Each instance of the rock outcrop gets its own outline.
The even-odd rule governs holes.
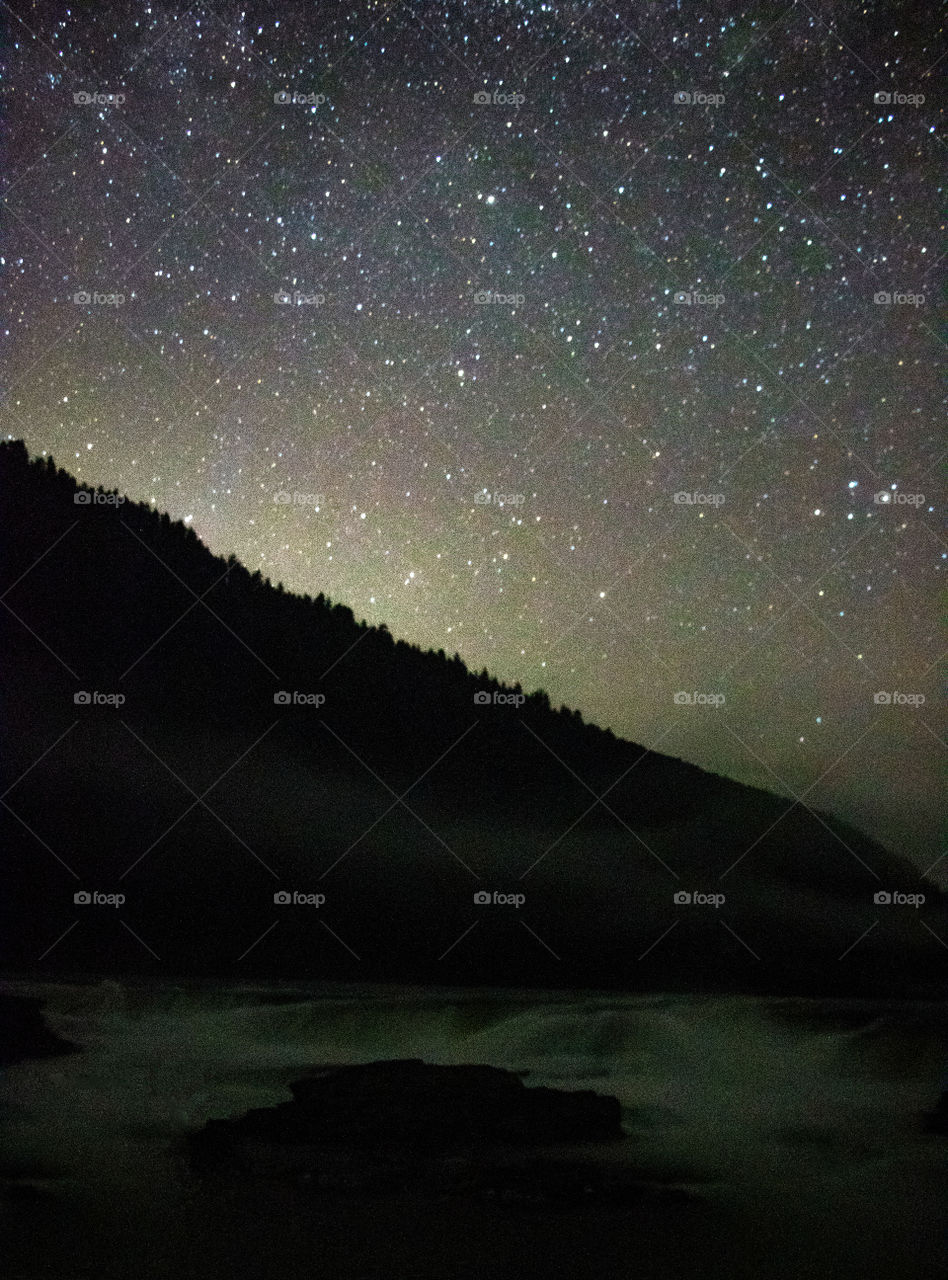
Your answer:
[[[262,1141],[284,1145],[339,1145],[362,1148],[403,1147],[441,1149],[488,1142],[528,1145],[591,1141],[621,1137],[619,1100],[589,1091],[567,1092],[546,1088],[527,1088],[518,1074],[486,1065],[438,1066],[411,1059],[329,1069],[290,1084],[293,1100],[270,1108],[252,1110],[237,1119],[211,1121],[191,1139],[198,1147],[231,1146]]]
[[[574,1202],[632,1203],[644,1192],[616,1166],[607,1174],[590,1159],[558,1158],[550,1151],[622,1139],[619,1100],[589,1091],[570,1092],[526,1086],[518,1074],[485,1065],[435,1066],[416,1060],[398,1060],[322,1070],[290,1085],[293,1100],[227,1120],[212,1120],[188,1138],[192,1168],[201,1173],[224,1170],[241,1175],[292,1175],[319,1190],[337,1193],[386,1193],[411,1190],[440,1195],[462,1194],[536,1206]]]

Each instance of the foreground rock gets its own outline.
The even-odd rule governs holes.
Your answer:
[[[78,1046],[62,1039],[47,1028],[42,1016],[43,1002],[36,998],[15,996],[5,992],[0,994],[0,1065],[10,1065],[29,1059],[63,1055],[78,1051]]]
[[[505,1204],[535,1207],[596,1203],[615,1206],[637,1204],[650,1190],[617,1164],[598,1165],[588,1152],[589,1145],[622,1139],[619,1100],[589,1091],[567,1092],[546,1088],[527,1088],[518,1074],[487,1066],[433,1066],[415,1059],[329,1069],[290,1085],[294,1100],[229,1120],[213,1120],[188,1138],[192,1167],[199,1172],[224,1171],[244,1175],[292,1175],[303,1184],[331,1193],[379,1194],[411,1191],[434,1195],[473,1195]]]
[[[403,1147],[441,1149],[488,1142],[527,1145],[604,1140],[622,1136],[619,1100],[589,1091],[566,1092],[545,1088],[527,1088],[518,1074],[489,1066],[433,1066],[418,1060],[398,1060],[330,1069],[289,1085],[294,1099],[272,1108],[253,1110],[237,1120],[213,1120],[193,1140],[197,1149],[209,1151],[260,1142],[295,1145],[327,1144],[363,1148]]]

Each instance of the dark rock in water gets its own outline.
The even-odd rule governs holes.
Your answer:
[[[948,1090],[944,1090],[941,1095],[934,1109],[926,1115],[924,1127],[926,1132],[948,1136]]]
[[[290,1085],[294,1100],[228,1120],[212,1120],[188,1138],[192,1168],[198,1172],[243,1176],[292,1176],[300,1188],[336,1196],[369,1196],[408,1193],[436,1199],[466,1196],[504,1209],[544,1212],[592,1208],[621,1211],[692,1198],[684,1188],[659,1183],[613,1158],[614,1148],[597,1156],[597,1145],[623,1138],[618,1099],[588,1091],[573,1092],[526,1087],[519,1074],[483,1065],[437,1066],[413,1059],[324,1069]]]
[[[77,1046],[60,1038],[47,1028],[41,1014],[43,1003],[40,999],[15,996],[8,993],[0,993],[0,1065],[10,1065],[29,1059],[62,1055],[80,1051]]]
[[[486,1140],[532,1143],[598,1140],[622,1136],[619,1100],[590,1091],[569,1092],[546,1088],[527,1088],[519,1074],[485,1065],[435,1066],[416,1059],[367,1064],[305,1079],[290,1085],[295,1100],[288,1109],[306,1114],[324,1140],[333,1133],[348,1142],[358,1139],[439,1146],[460,1141]]]
[[[360,1148],[399,1147],[440,1149],[487,1142],[529,1145],[599,1140],[622,1137],[619,1100],[589,1091],[565,1092],[547,1088],[527,1088],[518,1074],[489,1066],[434,1066],[418,1060],[400,1060],[334,1069],[290,1084],[293,1100],[268,1109],[253,1110],[237,1120],[212,1120],[193,1140],[199,1148],[262,1141],[272,1144],[341,1145]]]
[[[293,1100],[267,1109],[256,1109],[235,1120],[213,1120],[189,1138],[192,1167],[203,1170],[224,1165],[305,1176],[317,1186],[329,1190],[390,1190],[426,1184],[448,1190],[474,1189],[484,1168],[485,1152],[622,1138],[619,1100],[588,1091],[566,1092],[545,1088],[527,1088],[518,1074],[487,1066],[434,1066],[416,1059],[337,1068],[292,1083]]]

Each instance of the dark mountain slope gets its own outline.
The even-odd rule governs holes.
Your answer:
[[[44,968],[125,971],[310,973],[330,977],[557,985],[736,986],[764,989],[926,989],[941,979],[945,901],[909,864],[838,821],[629,743],[534,694],[469,672],[459,657],[419,650],[355,619],[345,605],[293,595],[207,550],[192,531],[147,507],[84,489],[51,461],[31,461],[21,441],[0,444],[0,527],[5,608],[0,617],[6,738],[2,830],[8,887],[3,964],[31,968],[68,927],[72,931],[41,960]],[[924,908],[874,904],[878,890],[926,894]],[[284,906],[272,896],[282,890],[325,894],[325,903]],[[672,901],[681,890],[726,894],[718,907]],[[525,894],[520,905],[473,902],[476,890]],[[126,896],[120,905],[72,902],[78,890]],[[673,925],[675,933],[639,959]]]

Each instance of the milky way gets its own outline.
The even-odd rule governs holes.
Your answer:
[[[327,594],[370,622],[551,696],[640,743],[849,817],[929,869],[935,862],[939,639],[934,594],[946,553],[935,501],[942,417],[938,373],[943,347],[936,315],[944,158],[937,16],[904,6],[629,4],[418,3],[407,4],[130,6],[98,11],[19,3],[4,7],[8,125],[3,248],[6,344],[1,427],[89,483],[115,487],[189,522],[208,545],[296,591]]]

